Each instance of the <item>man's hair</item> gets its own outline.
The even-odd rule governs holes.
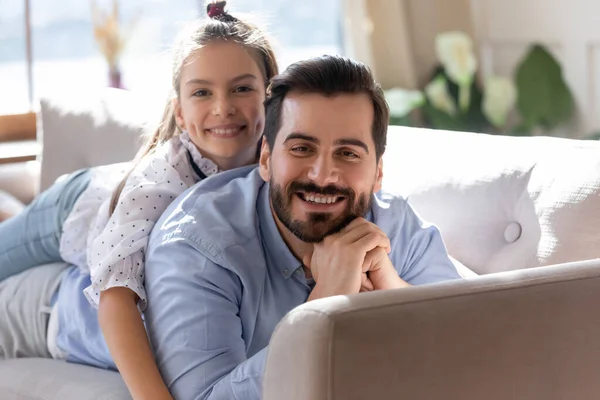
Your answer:
[[[385,150],[387,131],[389,119],[389,111],[382,88],[374,79],[370,69],[364,64],[345,57],[328,55],[293,63],[282,73],[272,78],[265,103],[266,109],[266,117],[264,135],[270,148],[273,148],[277,134],[281,126],[282,105],[286,95],[291,92],[300,93],[314,93],[326,96],[334,96],[340,94],[367,94],[370,98],[373,106],[374,114],[372,129],[372,137],[375,144],[376,159],[379,160]]]

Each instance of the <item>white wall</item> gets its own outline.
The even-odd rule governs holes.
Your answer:
[[[561,64],[564,76],[574,96],[578,113],[569,136],[580,137],[600,128],[600,2],[596,0],[471,0],[476,35],[480,48],[483,74],[493,73],[512,77],[516,66],[532,42],[539,42],[547,46]]]
[[[428,80],[433,69],[437,63],[434,44],[435,36],[440,32],[452,30],[461,30],[473,36],[474,30],[469,0],[344,0],[347,7],[346,19],[355,23],[345,25],[353,28],[351,35],[357,41],[350,44],[350,48],[360,48],[361,60],[368,60],[376,73],[377,78],[385,88],[397,86],[413,89],[422,87]],[[365,38],[370,46],[369,52],[365,51]]]

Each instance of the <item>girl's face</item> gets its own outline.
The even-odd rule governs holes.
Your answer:
[[[206,45],[192,53],[187,59],[183,66],[180,77],[180,96],[174,100],[176,122],[182,130],[188,130],[191,139],[204,156],[213,160],[221,169],[226,170],[256,162],[257,144],[263,132],[265,117],[264,107],[265,93],[265,82],[263,74],[250,50],[234,42],[217,41]]]

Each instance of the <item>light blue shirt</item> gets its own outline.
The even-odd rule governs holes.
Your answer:
[[[90,285],[90,275],[75,266],[70,266],[66,271],[57,294],[56,302],[58,309],[59,328],[57,336],[57,346],[67,354],[67,361],[107,369],[116,370],[116,366],[111,356],[101,330],[98,319],[98,312],[89,302],[83,293],[84,289]]]
[[[262,379],[268,343],[276,325],[286,313],[307,300],[312,288],[306,279],[300,263],[285,244],[277,228],[269,205],[268,186],[260,177],[256,169],[242,168],[213,176],[192,187],[170,206],[157,223],[151,235],[146,260],[146,287],[148,295],[148,307],[145,314],[150,337],[162,375],[176,399],[260,399]],[[403,279],[412,284],[425,284],[459,277],[447,254],[439,232],[435,227],[425,226],[402,198],[378,194],[367,217],[387,234],[392,244],[390,258]]]

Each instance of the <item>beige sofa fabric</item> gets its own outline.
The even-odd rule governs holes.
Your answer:
[[[119,374],[95,368],[48,359],[28,358],[30,359],[16,359],[5,361],[0,361],[0,399],[5,400],[118,400],[127,400],[132,398]]]
[[[468,280],[346,297],[341,296],[308,303],[292,311],[278,326],[271,340],[264,381],[264,400],[440,399],[449,400],[480,399],[492,400],[521,399],[597,399],[600,395],[600,381],[596,378],[600,359],[600,347],[596,345],[600,332],[597,307],[600,302],[600,260],[495,274]]]

